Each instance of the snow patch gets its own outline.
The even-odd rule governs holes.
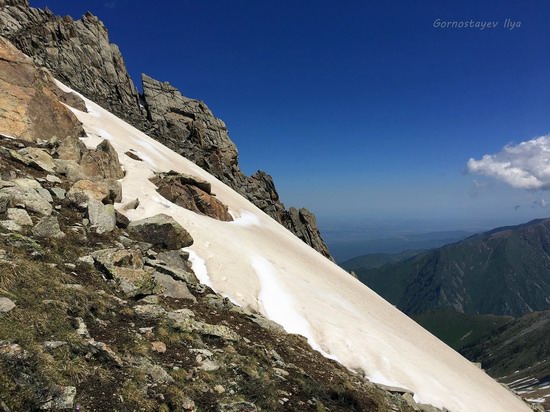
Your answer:
[[[230,213],[234,218],[233,222],[230,223],[232,224],[243,227],[260,226],[260,221],[256,215],[245,210],[241,210],[240,212],[240,216],[236,218]]]
[[[260,291],[258,295],[258,302],[265,316],[279,324],[289,333],[298,334],[303,336],[307,339],[310,346],[324,356],[330,359],[337,360],[335,356],[329,354],[321,348],[314,338],[311,329],[311,325],[301,314],[296,311],[294,303],[290,295],[284,289],[277,276],[277,273],[273,265],[266,259],[260,256],[256,256],[251,259],[251,265],[256,272],[260,282]]]
[[[194,251],[191,249],[187,248],[183,250],[189,253],[189,259],[191,262],[193,270],[199,282],[213,289],[214,289],[210,278],[207,269],[205,260],[202,258]]]

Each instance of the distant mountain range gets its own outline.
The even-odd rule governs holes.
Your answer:
[[[467,238],[459,242],[421,253],[410,258],[376,267],[371,266],[373,258],[365,259],[370,267],[353,266],[354,261],[343,264],[347,270],[352,266],[359,279],[407,314],[412,315],[445,308],[468,314],[487,314],[519,317],[530,312],[550,309],[550,219],[538,219],[522,225],[499,228]]]
[[[363,256],[369,254],[396,254],[412,250],[425,250],[439,247],[462,240],[474,234],[471,232],[458,230],[454,231],[442,231],[419,234],[405,234],[400,236],[396,236],[373,239],[357,239],[346,241],[341,240],[327,242],[330,252],[337,262],[345,262],[358,256]]]

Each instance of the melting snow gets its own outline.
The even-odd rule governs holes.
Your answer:
[[[247,211],[243,210],[240,211],[240,216],[236,218],[235,217],[231,212],[230,214],[234,217],[234,221],[230,223],[243,227],[258,226],[260,225],[260,221],[256,215]]]
[[[189,253],[189,259],[191,262],[193,271],[198,279],[201,283],[214,289],[208,273],[205,260],[199,256],[191,249],[187,248],[183,249]]]

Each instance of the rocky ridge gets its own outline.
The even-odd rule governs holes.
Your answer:
[[[223,121],[215,117],[204,102],[186,97],[168,83],[158,81],[146,75],[142,76],[143,95],[139,94],[128,73],[119,49],[109,42],[107,29],[97,18],[88,12],[80,21],[67,17],[61,18],[46,10],[30,8],[27,0],[0,0],[0,34],[8,38],[22,51],[33,58],[38,65],[46,67],[59,79],[180,154],[190,159],[241,194],[312,247],[327,257],[331,257],[318,229],[314,215],[306,209],[286,208],[280,200],[271,176],[260,171],[248,177],[239,169],[237,149],[229,137],[226,126]]]

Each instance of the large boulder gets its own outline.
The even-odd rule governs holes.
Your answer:
[[[164,214],[160,214],[155,216],[131,222],[127,229],[129,234],[140,240],[151,244],[157,248],[174,250],[193,245],[193,240],[190,234],[177,222],[170,216]]]
[[[124,172],[121,167],[119,160],[118,154],[108,140],[103,140],[97,147],[95,150],[89,150],[83,153],[80,164],[84,171],[89,176],[96,176],[108,179],[120,179],[124,177]]]
[[[70,202],[82,208],[86,208],[90,202],[95,201],[101,202],[106,204],[110,204],[120,202],[122,198],[122,191],[121,184],[114,180],[90,181],[92,180],[79,180],[71,187],[66,196]]]
[[[32,230],[32,232],[35,237],[52,239],[60,239],[65,237],[65,233],[61,231],[57,218],[54,216],[47,216],[40,220],[37,224]]]
[[[54,82],[53,78],[46,70],[37,68],[31,59],[19,51],[6,38],[0,37],[0,132],[26,140],[49,139],[55,137],[64,138],[68,136],[79,136],[82,132],[82,126],[73,114],[60,102],[54,91],[57,87]]]
[[[107,278],[115,280],[127,297],[131,297],[147,295],[155,293],[157,289],[157,284],[153,277],[154,269],[144,267],[143,256],[139,250],[104,249],[92,253],[92,257],[96,266],[105,274]]]
[[[51,205],[44,197],[40,195],[36,189],[31,187],[27,188],[19,187],[4,187],[0,192],[5,199],[5,196],[9,197],[12,204],[23,204],[27,210],[33,212],[40,214],[44,216],[48,216],[52,214],[53,209]]]
[[[104,205],[104,204],[98,201],[89,201],[87,208],[87,216],[91,224],[99,234],[110,232],[115,229],[117,223],[116,218],[114,206],[111,204]]]
[[[175,204],[200,214],[205,215],[223,221],[232,221],[233,219],[229,213],[228,208],[211,193],[211,184],[202,180],[183,174],[179,174],[175,172],[157,175],[152,181],[157,187],[158,193]]]

